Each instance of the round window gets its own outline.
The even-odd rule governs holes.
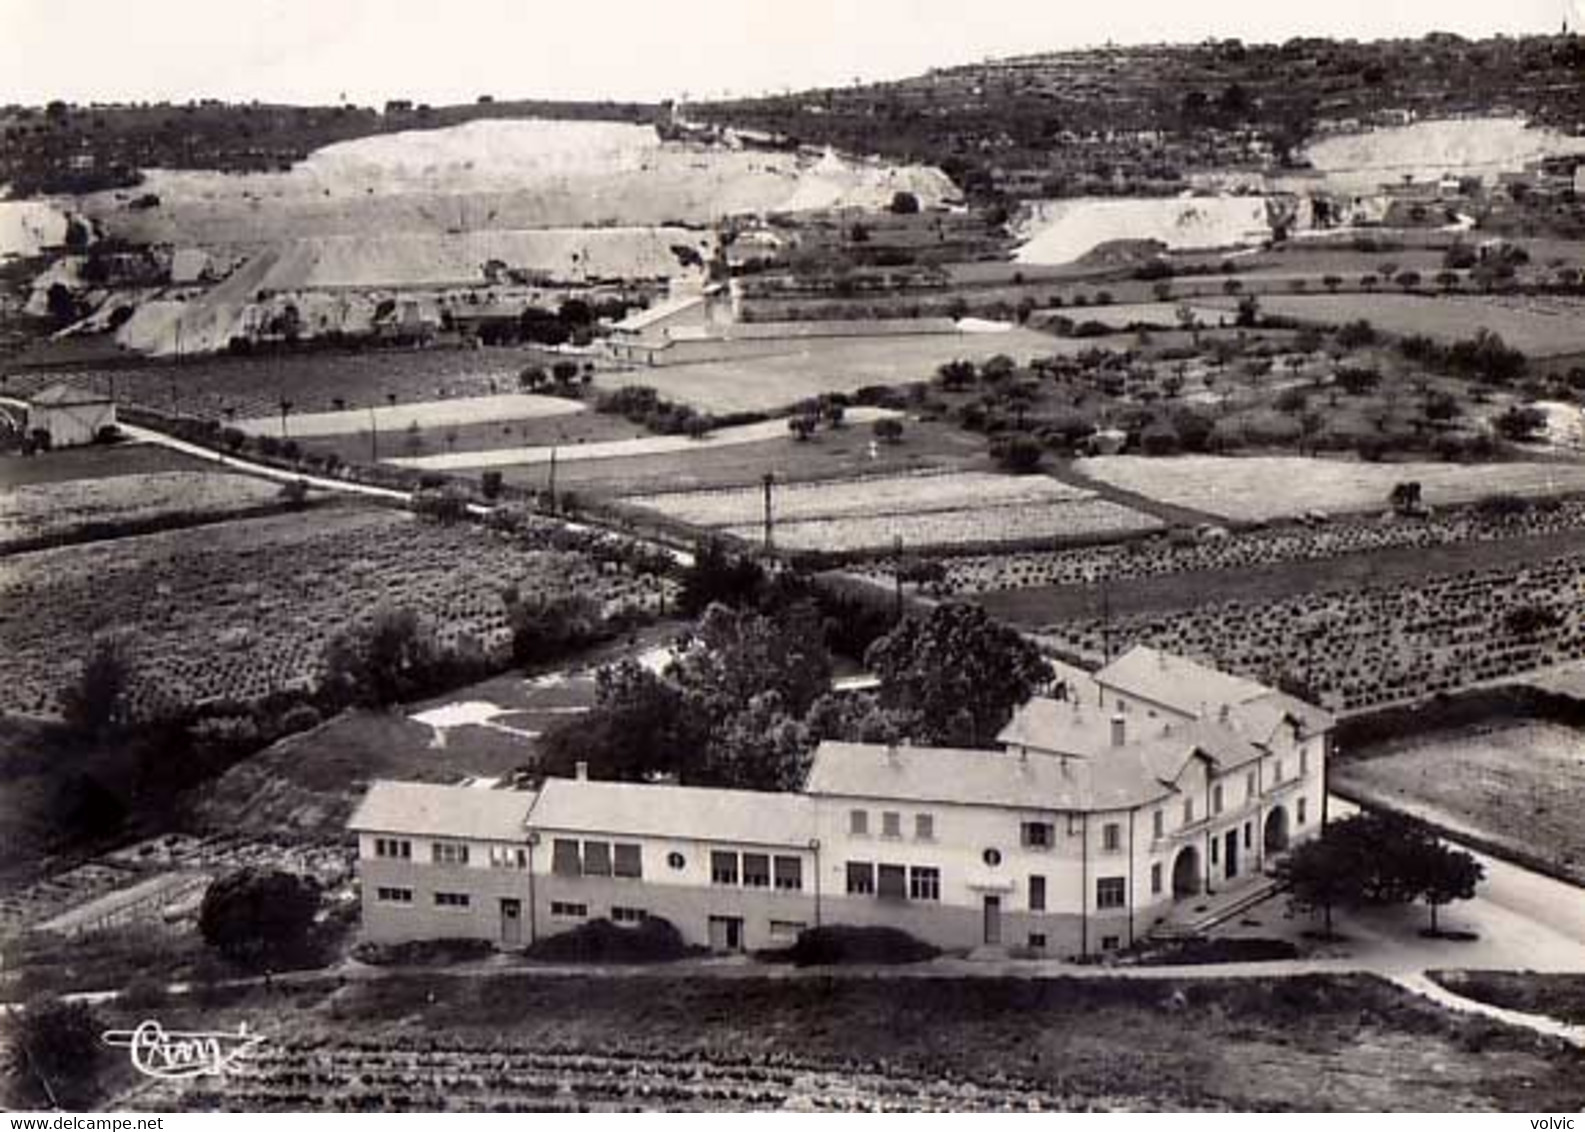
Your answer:
[[[677,870],[684,868],[686,862],[684,856],[678,852],[671,852],[667,858],[667,862],[670,868]]]
[[[999,866],[1002,860],[1002,856],[999,850],[995,848],[987,848],[982,855],[984,862],[987,866],[994,867]]]

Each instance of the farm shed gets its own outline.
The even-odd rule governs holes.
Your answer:
[[[50,447],[59,448],[93,443],[101,429],[114,426],[116,422],[115,401],[109,396],[75,388],[62,383],[55,383],[37,394],[29,403],[27,429],[29,435],[48,434]]]

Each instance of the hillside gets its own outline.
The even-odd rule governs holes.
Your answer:
[[[1021,57],[933,71],[901,81],[690,106],[689,115],[706,122],[791,135],[799,141],[941,165],[968,191],[1019,196],[1178,192],[1192,172],[1301,165],[1304,143],[1332,133],[1434,117],[1509,114],[1575,134],[1585,122],[1585,45],[1574,35],[1469,41],[1448,34],[1416,40],[1366,43],[1298,38],[1279,45],[1246,45],[1236,40],[1179,46],[1110,47]]]

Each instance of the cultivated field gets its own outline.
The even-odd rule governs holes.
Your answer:
[[[0,492],[0,551],[19,543],[35,543],[41,539],[68,539],[103,525],[154,522],[167,518],[207,519],[246,509],[263,507],[280,500],[280,484],[243,475],[212,472],[169,471],[16,486]]]
[[[930,380],[941,364],[960,359],[980,362],[1001,353],[1022,361],[1064,350],[1061,341],[1028,330],[1014,329],[999,332],[811,340],[788,340],[786,353],[735,360],[601,372],[596,378],[597,387],[615,389],[627,385],[653,386],[662,397],[713,413],[774,412],[829,392],[851,393],[867,386],[897,385]]]
[[[1435,548],[1585,529],[1585,500],[1565,500],[1553,508],[1533,508],[1521,515],[1491,519],[1470,508],[1443,511],[1431,516],[1386,522],[1376,519],[1339,520],[1318,526],[1293,525],[1230,532],[1219,537],[1164,537],[1058,550],[947,557],[938,560],[947,573],[940,586],[946,593],[975,594],[1034,589],[1092,587],[1103,581],[1113,582],[1213,571],[1240,571],[1404,549]],[[883,558],[852,570],[891,583],[891,561]]]
[[[1506,344],[1536,358],[1585,352],[1585,304],[1577,297],[1422,295],[1352,293],[1348,294],[1262,295],[1259,300],[1262,313],[1323,325],[1339,325],[1364,318],[1381,331],[1399,335],[1423,334],[1445,342],[1469,338],[1481,327],[1500,334]]]
[[[1381,463],[1301,457],[1105,456],[1076,460],[1073,470],[1102,483],[1176,506],[1221,516],[1234,521],[1261,521],[1315,512],[1336,513],[1386,510],[1393,485],[1412,480],[1421,483],[1424,503],[1433,506],[1468,503],[1493,494],[1508,493],[1523,496],[1553,496],[1585,491],[1585,465],[1555,463],[1467,465],[1425,462]]]
[[[319,438],[369,432],[371,427],[393,434],[416,425],[421,429],[446,428],[564,416],[585,411],[586,405],[573,399],[520,393],[504,393],[493,395],[377,406],[326,412],[267,416],[236,421],[235,427],[251,435],[288,436],[295,439]]]
[[[1452,1013],[1367,976],[1305,977],[1285,980],[921,979],[907,984],[867,978],[724,978],[660,971],[645,976],[464,978],[416,974],[353,982],[335,994],[311,988],[210,1009],[203,1019],[216,1029],[246,1021],[267,1036],[248,1075],[159,1084],[130,1099],[142,1109],[574,1111],[584,1109],[895,1111],[940,1110],[1574,1110],[1585,1098],[1574,1050],[1523,1031]]]
[[[1433,732],[1354,751],[1331,767],[1332,782],[1352,798],[1413,813],[1455,833],[1466,833],[1531,858],[1539,858],[1579,882],[1585,882],[1585,826],[1578,820],[1585,800],[1585,732],[1554,722],[1515,719],[1455,731]]]
[[[395,458],[385,461],[396,466],[439,471],[549,464],[553,454],[558,463],[621,459],[698,452],[755,444],[788,436],[786,420],[773,420],[722,428],[697,438],[684,435],[658,435],[565,445],[501,448]],[[901,415],[894,410],[860,407],[848,411],[847,420],[855,426]]]
[[[1585,656],[1585,559],[1575,553],[1549,558],[1530,557],[1521,544],[1514,564],[1432,577],[1417,574],[1412,563],[1391,577],[1373,577],[1369,558],[1360,558],[1357,584],[1322,590],[1295,589],[1280,573],[1242,599],[1219,595],[1188,608],[1182,599],[1171,609],[1103,619],[1093,617],[1044,626],[1042,636],[1054,647],[1099,661],[1109,643],[1114,657],[1138,642],[1191,656],[1268,683],[1288,682],[1307,687],[1328,707],[1350,712],[1457,690]],[[1518,610],[1534,610],[1540,619],[1529,627],[1509,620]],[[1199,592],[1199,581],[1180,587],[1185,600]]]
[[[95,634],[125,633],[143,681],[141,695],[160,693],[191,704],[221,698],[248,700],[278,689],[306,687],[314,681],[323,647],[338,629],[386,604],[410,607],[430,619],[444,644],[472,637],[487,649],[501,647],[509,636],[502,588],[514,584],[522,593],[580,591],[609,607],[659,605],[664,583],[653,576],[611,572],[579,553],[526,550],[507,536],[465,524],[449,527],[426,523],[395,510],[348,506],[12,556],[0,576],[0,632],[8,646],[0,663],[0,709],[50,715],[58,690],[72,680]]]
[[[1040,539],[1058,542],[1158,529],[1159,520],[1047,477],[960,472],[865,478],[786,485],[773,494],[774,542],[785,549],[845,552],[890,548],[900,541],[909,548],[991,544]],[[629,496],[624,502],[661,512],[669,518],[754,541],[763,538],[763,493],[752,489]]]
[[[519,373],[527,364],[548,365],[548,356],[539,350],[504,348],[466,349],[386,349],[347,353],[319,352],[256,358],[208,357],[123,368],[10,373],[5,391],[22,398],[57,381],[99,393],[113,393],[117,400],[159,413],[220,421],[279,418],[281,399],[291,402],[291,415],[363,410],[363,421],[351,424],[350,432],[366,428],[369,405],[386,414],[394,396],[399,404],[394,413],[403,428],[412,416],[401,417],[407,403],[489,396],[517,390]]]

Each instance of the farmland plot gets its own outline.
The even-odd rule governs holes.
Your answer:
[[[1287,682],[1303,686],[1328,707],[1347,712],[1414,700],[1585,657],[1585,558],[1567,555],[1508,568],[1470,571],[1425,580],[1306,593],[1263,601],[1220,601],[1187,610],[1068,622],[1043,628],[1041,635],[1053,648],[1099,661],[1108,647],[1114,656],[1137,643],[1203,659],[1221,668],[1273,684]],[[1518,629],[1508,618],[1518,609],[1535,609],[1542,615],[1534,628]]]
[[[343,626],[369,616],[382,603],[408,607],[432,619],[444,645],[470,638],[493,650],[510,637],[502,588],[514,584],[524,595],[577,590],[597,598],[609,609],[658,606],[668,583],[652,575],[615,571],[580,553],[525,549],[505,535],[466,525],[440,527],[388,509],[345,507],[12,556],[0,574],[0,635],[9,645],[0,663],[0,708],[36,714],[53,713],[55,693],[71,680],[96,633],[126,633],[146,696],[158,693],[188,702],[254,698],[276,690],[311,686],[324,645]]]
[[[208,472],[172,471],[25,485],[0,491],[0,552],[10,545],[45,538],[66,537],[97,524],[135,523],[178,514],[200,519],[271,504],[280,498],[280,485],[242,475]]]
[[[1422,485],[1424,502],[1432,506],[1467,503],[1502,491],[1523,496],[1554,496],[1585,491],[1585,465],[1554,463],[1512,463],[1473,465],[1422,462],[1376,463],[1304,457],[1106,456],[1076,460],[1073,470],[1098,481],[1169,504],[1241,521],[1257,522],[1315,512],[1336,513],[1385,510],[1394,484],[1415,480]]]
[[[1354,293],[1350,294],[1262,295],[1259,300],[1262,313],[1323,325],[1337,325],[1363,318],[1382,331],[1398,335],[1423,334],[1445,342],[1469,338],[1481,327],[1500,334],[1506,343],[1535,358],[1585,352],[1585,320],[1579,300],[1552,296],[1538,297],[1451,295],[1432,296],[1422,295]],[[1218,305],[1226,301],[1208,300],[1207,305]]]
[[[392,433],[416,425],[420,428],[442,428],[562,416],[584,411],[584,404],[573,399],[520,393],[506,393],[493,395],[418,402],[285,416],[276,415],[238,420],[235,427],[250,435],[288,436],[298,440],[361,433],[372,427]]]

